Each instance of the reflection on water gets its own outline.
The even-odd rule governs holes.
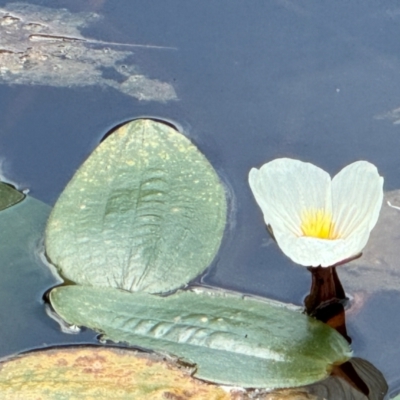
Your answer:
[[[291,263],[268,238],[260,213],[255,206],[246,180],[250,168],[278,157],[292,157],[315,163],[332,173],[360,158],[375,163],[385,179],[386,191],[400,188],[399,125],[374,117],[392,109],[391,122],[397,121],[400,88],[399,61],[400,9],[395,3],[338,1],[334,3],[281,1],[256,1],[253,7],[246,2],[232,0],[215,3],[169,1],[154,3],[143,0],[114,2],[101,0],[86,2],[75,0],[32,0],[28,2],[53,9],[56,16],[60,7],[68,7],[67,15],[81,21],[94,13],[103,15],[102,21],[85,27],[77,24],[74,32],[44,31],[46,35],[71,35],[80,41],[28,41],[27,32],[19,47],[0,54],[13,60],[17,52],[24,52],[26,62],[20,65],[11,63],[15,72],[3,71],[0,88],[0,156],[5,160],[4,173],[41,200],[52,204],[76,169],[110,128],[126,120],[146,115],[170,119],[182,125],[186,134],[197,144],[230,187],[232,195],[230,226],[220,253],[203,280],[207,284],[221,286],[300,304],[311,282],[308,271]],[[351,303],[346,316],[347,329],[356,356],[367,360],[383,372],[392,393],[400,388],[399,295],[400,282],[397,265],[398,222],[399,212],[384,205],[381,217],[361,258],[337,269]],[[9,267],[3,280],[2,293],[7,300],[2,312],[2,332],[9,332],[4,337],[1,355],[43,345],[72,342],[72,335],[63,335],[42,310],[41,295],[52,283],[39,277],[28,265],[18,275]],[[120,83],[127,79],[123,65],[133,66],[127,73],[169,85],[168,98],[179,96],[179,101],[138,101],[139,96],[123,93]],[[52,86],[37,76],[42,61],[32,56],[47,53],[51,55],[49,65],[57,60],[83,69],[87,74],[49,74]],[[2,19],[6,10],[21,20],[6,19],[1,29],[23,28],[23,23],[38,22],[53,29],[54,25],[12,10],[6,1],[0,1]],[[94,45],[80,40],[90,38],[106,42],[149,44],[177,48],[177,51]],[[73,337],[77,342],[95,340],[93,333],[87,331]],[[134,94],[148,81],[131,81]],[[24,338],[17,335],[19,325],[31,333]],[[17,68],[24,68],[27,75],[23,78]],[[64,53],[57,56],[60,44]]]
[[[108,86],[141,100],[165,101],[178,99],[174,89],[169,83],[149,78],[139,73],[138,68],[130,62],[133,55],[131,48],[138,47],[162,50],[177,50],[161,46],[127,44],[107,42],[85,38],[81,33],[82,29],[92,23],[101,21],[101,15],[94,13],[72,13],[65,9],[56,9],[30,5],[23,3],[9,4],[0,10],[0,83],[31,85],[46,85],[60,87],[83,86],[93,85]],[[116,49],[116,47],[125,48],[125,50]]]
[[[374,118],[378,120],[386,120],[390,121],[395,125],[396,125],[400,124],[400,107],[398,107],[387,112],[379,114],[377,114]]]
[[[400,211],[389,206],[386,202],[390,202],[393,205],[400,205],[400,189],[385,193],[383,204],[377,225],[373,229],[369,240],[363,254],[360,258],[343,268],[339,269],[339,274],[343,281],[347,291],[351,294],[358,292],[371,293],[384,290],[400,290],[400,270],[399,266],[400,254]]]
[[[387,392],[388,387],[383,374],[368,361],[355,357],[341,365],[334,367],[330,377],[322,382],[310,386],[309,393],[316,395],[318,399],[339,399],[382,400]],[[312,276],[312,282],[309,295],[305,299],[305,307],[308,314],[326,323],[339,332],[351,343],[352,339],[348,336],[345,318],[345,307],[348,300],[345,295],[343,287],[339,279],[336,271],[337,267],[328,267],[326,268],[318,267],[316,268],[308,268]]]
[[[316,396],[317,399],[342,400],[382,400],[387,392],[387,385],[383,376],[372,364],[365,360],[355,357],[335,370],[331,376],[325,380],[307,388],[309,393]]]

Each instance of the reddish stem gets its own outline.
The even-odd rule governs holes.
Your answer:
[[[351,341],[346,332],[344,305],[347,299],[343,288],[336,271],[336,266],[332,267],[312,267],[308,268],[312,275],[312,281],[310,293],[305,300],[305,305],[307,314],[326,323],[335,329],[345,337],[350,343]]]

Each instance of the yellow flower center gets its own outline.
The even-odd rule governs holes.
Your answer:
[[[325,239],[336,239],[336,236],[334,232],[334,223],[332,220],[332,215],[328,212],[323,209],[310,209],[302,212],[301,219],[301,230],[304,236]]]

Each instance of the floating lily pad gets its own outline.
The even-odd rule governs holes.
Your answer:
[[[276,391],[269,393],[259,397],[260,400],[334,400],[332,399],[320,399],[314,396],[309,394],[306,389],[300,388],[291,388],[289,389],[280,389]]]
[[[51,214],[46,231],[46,250],[49,257],[64,277],[78,284],[119,288],[131,291],[165,292],[179,288],[201,273],[212,261],[220,245],[226,220],[226,201],[224,189],[217,175],[207,160],[187,138],[165,124],[149,120],[137,120],[125,124],[100,144],[71,180],[58,200]]]
[[[333,365],[346,361],[351,354],[348,344],[340,334],[325,324],[276,303],[219,292],[201,292],[181,291],[167,297],[162,297],[142,292],[131,293],[111,288],[96,288],[73,285],[52,289],[50,300],[57,313],[70,324],[89,327],[104,333],[104,338],[180,357],[186,362],[196,364],[195,377],[218,383],[246,387],[266,387],[270,388],[293,387],[309,384],[327,377]]]
[[[42,303],[40,299],[43,291],[59,282],[48,267],[44,264],[39,256],[44,231],[51,207],[46,204],[27,195],[24,200],[0,212],[0,301],[2,312],[2,320],[6,322],[0,325],[0,354],[8,354],[37,346],[43,346],[43,337],[54,342],[56,334],[46,332],[49,327],[43,323],[44,312]]]
[[[69,347],[28,353],[3,362],[0,371],[0,397],[7,400],[26,399],[44,399],[49,400],[72,399],[114,399],[156,400],[169,399],[216,400],[229,400],[231,396],[218,387],[198,381],[190,377],[189,373],[181,370],[169,363],[144,354],[124,349],[87,347],[83,348]]]
[[[5,209],[23,200],[25,196],[24,194],[11,187],[11,186],[2,182],[0,182],[0,211]]]
[[[37,270],[42,270],[45,277],[47,269],[37,256],[39,243],[42,237],[46,222],[51,209],[48,205],[28,196],[24,201],[5,210],[0,213],[0,246],[1,268],[4,271],[11,269],[15,271],[13,275],[34,281],[37,277]],[[27,271],[26,265],[30,265],[30,270]],[[12,274],[6,273],[6,278]],[[3,293],[0,292],[0,300]],[[26,274],[26,277],[20,274]],[[2,280],[4,281],[4,274]]]

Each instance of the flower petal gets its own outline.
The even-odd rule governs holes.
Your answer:
[[[305,266],[310,266],[315,267],[320,266],[325,267],[332,266],[342,261],[357,255],[366,244],[369,236],[369,232],[362,231],[359,235],[355,235],[346,239],[327,240],[309,237],[299,237],[284,235],[276,239],[282,251],[296,263]],[[280,236],[279,233],[275,236]]]
[[[249,173],[249,183],[254,196],[264,215],[264,219],[267,225],[271,225],[279,246],[282,247],[278,238],[287,235],[291,237],[297,237],[302,235],[301,226],[301,215],[305,210],[314,209],[323,209],[331,212],[331,180],[328,173],[312,164],[286,158],[274,160],[265,164],[258,170],[254,168]]]
[[[265,222],[272,227],[277,242],[283,252],[295,262],[305,266],[331,266],[359,254],[367,243],[370,232],[377,222],[383,198],[383,178],[379,176],[376,167],[365,161],[358,161],[344,168],[332,181],[326,172],[311,164],[289,159],[278,159],[264,165],[258,170],[253,168],[249,175],[249,183],[257,202],[263,211]],[[315,229],[316,234],[326,233],[324,216],[332,217],[332,231],[328,237],[311,237],[317,220],[324,230]],[[305,222],[301,217],[308,214],[312,216],[308,225],[302,226]],[[307,230],[312,232],[307,236],[302,235]]]
[[[359,161],[349,165],[340,171],[332,180],[332,195],[333,217],[335,224],[335,229],[339,237],[347,239],[354,235],[358,236],[363,232],[367,232],[367,241],[370,232],[377,222],[383,199],[383,177],[379,176],[378,172],[376,167],[370,163],[365,161]],[[353,249],[360,252],[363,248]]]

